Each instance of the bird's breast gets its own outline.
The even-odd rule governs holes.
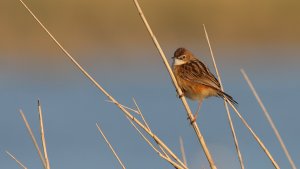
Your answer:
[[[175,73],[175,76],[179,86],[183,92],[186,97],[193,100],[202,100],[205,98],[212,96],[217,96],[217,91],[214,89],[210,87],[200,84],[201,83],[192,82],[188,80],[182,78]]]

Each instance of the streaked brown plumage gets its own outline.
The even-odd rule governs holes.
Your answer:
[[[221,90],[220,83],[216,78],[204,64],[194,56],[191,52],[184,48],[179,48],[174,52],[173,63],[173,71],[179,86],[186,97],[190,99],[199,101],[199,105],[196,116],[199,110],[201,102],[206,98],[211,96],[215,96],[223,98],[227,98],[228,100],[234,104],[238,104],[232,97]]]

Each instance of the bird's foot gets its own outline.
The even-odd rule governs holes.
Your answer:
[[[179,93],[177,89],[176,88],[177,97],[181,99],[184,95],[184,93],[182,91],[181,94],[177,94]]]
[[[193,116],[192,118],[188,117],[187,116],[187,120],[191,120],[190,121],[191,126],[195,121],[196,123],[197,117],[198,116]]]
[[[184,96],[183,92],[182,94],[178,95],[178,99],[179,97],[180,99]]]

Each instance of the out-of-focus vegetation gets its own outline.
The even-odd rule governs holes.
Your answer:
[[[223,0],[206,1],[184,0],[166,0],[162,1],[142,0],[140,2],[149,21],[158,38],[164,42],[171,43],[174,41],[198,39],[202,33],[202,24],[205,23],[212,37],[220,43],[229,44],[243,44],[248,45],[254,43],[271,43],[275,42],[285,44],[299,44],[300,40],[300,1],[292,0],[254,0],[250,1],[232,0],[227,1]],[[131,0],[113,0],[109,1],[99,0],[91,0],[87,1],[83,0],[54,0],[48,1],[30,0],[25,0],[27,4],[38,16],[49,29],[66,46],[73,46],[77,48],[95,47],[99,46],[110,47],[117,45],[126,46],[133,43],[137,45],[149,40],[147,33]],[[31,50],[51,50],[48,45],[50,40],[47,36],[31,17],[18,0],[5,0],[0,2],[0,50],[4,51],[19,48]]]

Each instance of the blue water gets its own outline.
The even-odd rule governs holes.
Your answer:
[[[43,71],[43,66],[36,68],[41,72],[21,71],[17,69],[11,72],[12,68],[7,68],[1,73],[0,96],[1,109],[0,128],[0,168],[17,168],[16,163],[7,156],[4,151],[8,150],[12,153],[29,168],[42,168],[39,158],[19,114],[19,109],[23,110],[37,138],[39,131],[38,126],[37,99],[41,100],[44,116],[45,130],[51,168],[119,168],[119,165],[96,128],[95,123],[99,122],[105,133],[128,168],[142,168],[146,169],[159,168],[173,168],[163,160],[145,143],[116,106],[104,100],[108,99],[100,92],[65,59],[60,61],[60,65],[66,65],[67,73],[60,74],[58,70],[53,69],[54,73]],[[208,164],[192,129],[187,120],[184,109],[176,94],[169,77],[159,59],[148,61],[134,61],[123,63],[127,66],[114,68],[112,59],[108,61],[110,65],[90,63],[85,63],[86,68],[91,65],[88,69],[100,84],[121,103],[133,108],[132,96],[136,99],[152,129],[174,152],[180,156],[179,137],[183,136],[189,168],[209,168]],[[278,163],[283,168],[289,168],[289,164],[281,148],[249,88],[239,72],[240,67],[245,68],[271,115],[295,162],[299,166],[300,154],[299,117],[300,117],[298,105],[300,93],[299,87],[300,83],[298,63],[291,62],[280,65],[257,61],[252,63],[242,59],[238,64],[227,62],[220,58],[223,81],[226,89],[239,103],[238,108],[253,129],[261,138]],[[197,122],[219,168],[238,169],[239,165],[232,140],[222,100],[217,98],[210,98],[204,102]],[[246,168],[273,168],[271,163],[236,115],[232,114]],[[196,110],[197,102],[189,102],[192,110]],[[46,62],[41,62],[47,68]],[[141,62],[145,64],[136,64]]]

